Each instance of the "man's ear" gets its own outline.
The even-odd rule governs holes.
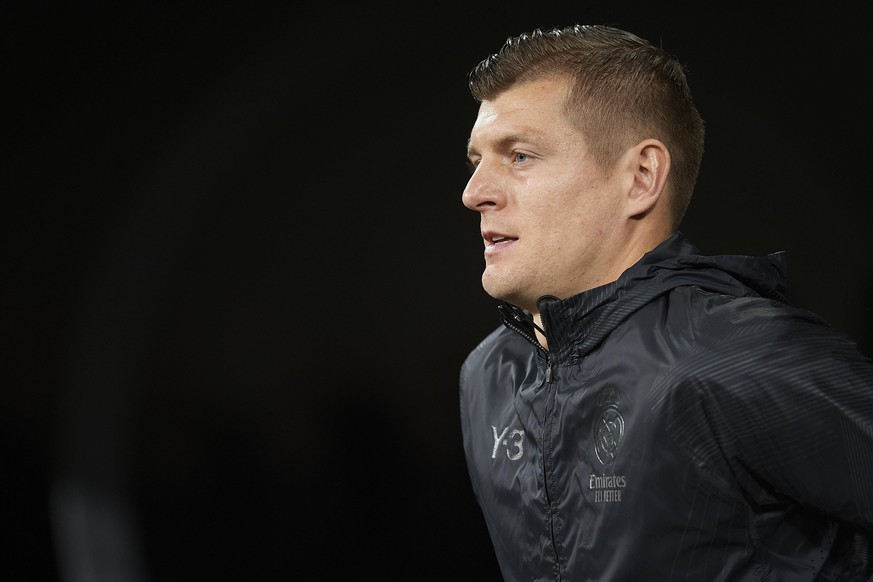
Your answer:
[[[670,156],[666,147],[661,141],[653,139],[646,139],[635,146],[628,151],[628,166],[632,174],[632,182],[627,198],[627,215],[631,217],[639,217],[649,212],[663,195],[666,199],[664,192],[667,178],[670,168]]]

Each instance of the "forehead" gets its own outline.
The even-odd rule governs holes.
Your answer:
[[[494,98],[482,102],[471,132],[470,147],[475,150],[478,143],[504,139],[506,134],[528,136],[532,138],[554,136],[573,131],[573,127],[565,112],[565,104],[569,88],[566,81],[558,78],[550,78],[531,81],[511,87]]]

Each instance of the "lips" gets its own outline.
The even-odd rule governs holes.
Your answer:
[[[494,231],[483,231],[482,236],[485,246],[487,252],[494,252],[507,247],[518,240],[518,238],[510,235]]]

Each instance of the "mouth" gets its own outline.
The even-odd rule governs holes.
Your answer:
[[[482,233],[482,237],[485,245],[486,251],[494,251],[507,246],[517,241],[519,238],[505,234],[487,231]]]

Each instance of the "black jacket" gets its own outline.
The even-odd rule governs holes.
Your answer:
[[[463,439],[470,475],[505,581],[534,581],[728,581],[873,580],[873,361],[858,352],[856,345],[813,314],[784,301],[784,256],[704,256],[679,232],[644,257],[616,281],[562,301],[545,299],[539,304],[549,352],[537,344],[527,314],[504,303],[504,323],[471,352],[461,370],[460,392]]]

